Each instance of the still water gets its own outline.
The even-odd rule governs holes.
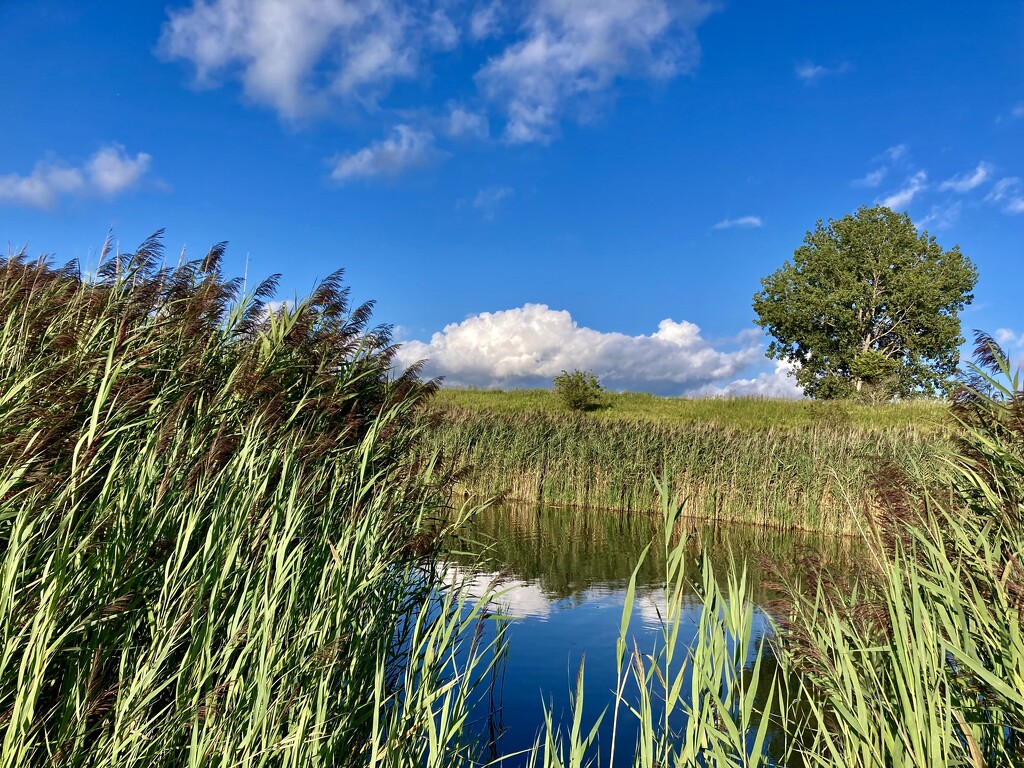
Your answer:
[[[481,513],[464,528],[461,554],[452,554],[449,567],[479,595],[495,580],[504,592],[497,610],[518,617],[506,627],[507,654],[490,691],[478,705],[473,728],[492,758],[529,749],[543,727],[545,706],[556,720],[568,724],[572,721],[571,700],[581,662],[585,659],[583,724],[587,730],[611,701],[616,682],[615,650],[628,581],[646,545],[654,543],[637,576],[636,600],[628,632],[641,650],[652,648],[660,634],[665,566],[661,517],[609,512],[547,508],[497,507]],[[847,571],[856,553],[848,540],[774,532],[759,528],[686,523],[690,555],[687,559],[688,582],[701,584],[700,557],[706,552],[718,578],[724,581],[732,560],[746,563],[755,608],[755,631],[763,634],[769,626],[762,608],[778,597],[779,576],[795,576],[807,562],[839,573]],[[616,757],[631,758],[636,731],[629,716],[620,721]],[[702,604],[693,592],[688,610],[680,641],[688,643],[696,629]],[[606,763],[611,721],[608,715],[600,732],[602,763]],[[505,764],[522,764],[521,756]]]

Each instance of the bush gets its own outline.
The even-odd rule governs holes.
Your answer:
[[[579,411],[585,411],[592,410],[600,404],[600,397],[603,389],[596,375],[590,371],[575,370],[570,373],[563,370],[554,380],[555,390],[561,400],[570,410]]]

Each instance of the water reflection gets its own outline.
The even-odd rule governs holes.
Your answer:
[[[636,601],[628,633],[641,650],[651,649],[658,638],[665,607],[664,596],[665,551],[661,519],[653,516],[569,509],[506,507],[480,513],[463,531],[463,552],[450,557],[451,578],[463,578],[473,594],[481,595],[495,582],[503,592],[498,601],[501,612],[519,618],[507,627],[508,655],[503,668],[503,679],[478,710],[476,728],[491,744],[491,758],[530,748],[543,724],[543,707],[548,707],[556,720],[570,721],[570,696],[580,664],[585,659],[584,722],[593,722],[612,700],[616,672],[615,649],[628,580],[646,545],[652,544],[649,555],[638,571]],[[746,563],[755,605],[766,605],[778,595],[775,586],[779,572],[792,574],[809,561],[834,573],[848,572],[857,553],[849,540],[817,536],[786,534],[749,527],[687,524],[688,557],[686,579],[692,585],[701,583],[700,556],[706,552],[718,578],[725,579],[734,560]],[[694,587],[688,596],[680,642],[690,643],[698,626],[701,604]],[[636,732],[619,722],[620,739],[616,752],[629,761]],[[760,635],[769,626],[764,614],[758,609],[755,628]],[[606,746],[610,734],[605,728],[600,737]]]

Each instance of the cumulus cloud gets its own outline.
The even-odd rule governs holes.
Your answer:
[[[721,230],[735,228],[759,228],[763,226],[763,222],[762,218],[758,216],[749,215],[733,219],[725,219],[716,223],[712,228],[716,230]]]
[[[444,376],[447,384],[457,386],[504,387],[546,387],[561,370],[590,369],[611,389],[639,390],[669,395],[700,391],[715,383],[724,386],[762,355],[761,337],[757,331],[743,332],[731,345],[736,349],[720,350],[703,338],[697,324],[663,319],[654,333],[634,336],[613,332],[603,332],[579,326],[567,311],[558,311],[537,303],[518,308],[479,314],[445,327],[427,342],[409,341],[400,348],[399,363],[405,365],[427,358],[426,376]]]
[[[852,186],[858,187],[873,188],[878,187],[888,174],[888,168],[884,167],[879,168],[869,172],[864,176],[851,182]]]
[[[568,109],[585,115],[594,98],[623,78],[638,77],[665,80],[694,68],[701,54],[694,30],[711,12],[711,6],[699,0],[538,0],[521,27],[526,34],[488,62],[475,76],[482,92],[508,116],[504,137],[511,143],[544,142],[552,138],[559,120]]]
[[[388,138],[375,142],[355,152],[336,157],[332,162],[331,178],[343,182],[357,179],[381,176],[396,176],[410,169],[422,167],[429,164],[441,155],[434,145],[434,138],[432,133],[426,130],[418,130],[406,125],[397,125]]]
[[[802,397],[803,391],[794,378],[795,365],[785,361],[776,361],[774,371],[760,374],[753,378],[740,378],[723,386],[711,385],[702,390],[700,394],[722,397],[749,397],[794,398]]]
[[[209,85],[226,76],[238,76],[249,99],[272,108],[288,119],[305,117],[325,109],[333,99],[375,99],[399,79],[416,77],[425,52],[447,50],[457,45],[459,32],[442,6],[403,3],[398,0],[195,0],[189,7],[170,12],[162,32],[159,49],[166,58],[186,60],[193,65],[199,85]]]
[[[341,108],[361,107],[371,114],[382,114],[381,103],[397,81],[425,80],[432,57],[485,40],[498,51],[464,85],[504,117],[504,138],[512,144],[553,139],[562,118],[590,119],[617,83],[629,77],[664,81],[693,69],[701,56],[695,30],[714,8],[711,0],[535,0],[527,5],[490,0],[461,4],[443,0],[421,0],[413,4],[401,0],[193,0],[184,7],[169,11],[157,48],[165,59],[188,62],[199,87],[215,87],[226,81],[238,81],[248,101],[274,109],[284,120],[307,120]],[[438,105],[412,105],[406,113],[430,113],[424,122],[445,136],[488,136],[487,115],[464,110],[446,112]]]
[[[795,66],[794,72],[798,78],[808,85],[813,84],[828,76],[833,75],[841,74],[849,71],[850,67],[849,63],[845,62],[835,67],[828,67],[810,62],[804,62]]]
[[[41,208],[52,208],[62,197],[94,195],[112,197],[136,186],[148,170],[151,162],[151,155],[141,152],[132,157],[127,154],[124,147],[118,144],[111,144],[101,148],[80,167],[74,167],[58,160],[37,162],[29,175],[11,173],[0,177],[0,202],[23,206]]]
[[[941,183],[939,187],[940,192],[950,190],[959,193],[964,193],[973,190],[982,184],[990,178],[993,168],[990,164],[981,161],[974,171],[955,176]]]
[[[927,189],[927,174],[923,171],[918,171],[905,182],[903,188],[891,194],[882,200],[882,205],[894,209],[898,209],[907,205],[921,192]]]
[[[495,185],[481,189],[474,198],[472,204],[474,208],[481,211],[486,219],[493,219],[500,205],[505,201],[514,195],[514,188],[502,185]]]

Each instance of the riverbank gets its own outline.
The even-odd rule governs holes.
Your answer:
[[[906,471],[934,466],[951,433],[944,403],[918,402],[873,406],[826,402],[744,399],[727,400],[664,398],[640,394],[605,394],[603,406],[585,414],[567,412],[551,391],[539,390],[510,391],[442,390],[426,408],[432,426],[420,446],[425,455],[439,450],[450,467],[461,468],[457,489],[467,497],[482,500],[493,497],[541,504],[591,507],[626,511],[659,509],[660,502],[653,476],[668,477],[687,515],[710,520],[747,522],[770,527],[844,533],[856,533],[875,507],[875,480],[887,467]]]

